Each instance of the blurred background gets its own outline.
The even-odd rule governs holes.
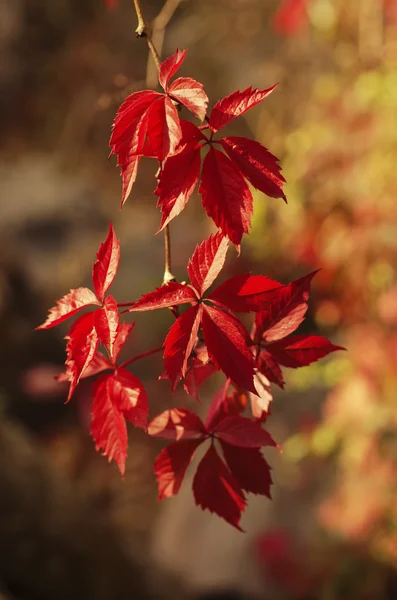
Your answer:
[[[397,201],[397,2],[393,0],[177,0],[142,2],[146,19],[152,23],[154,41],[164,58],[178,47],[190,49],[181,72],[203,82],[211,103],[239,88],[268,86],[278,81],[278,89],[264,102],[231,125],[228,132],[255,138],[280,158],[287,184],[288,205],[255,192],[254,224],[238,263],[229,255],[228,269],[266,274],[285,282],[321,267],[313,282],[310,309],[301,331],[325,335],[349,351],[286,375],[286,393],[275,392],[269,428],[283,448],[282,455],[270,450],[266,455],[273,468],[273,501],[252,496],[242,524],[244,535],[194,505],[188,480],[177,498],[158,504],[151,463],[162,445],[131,429],[127,473],[123,482],[116,467],[97,454],[88,432],[92,381],[83,381],[72,402],[64,406],[65,388],[53,380],[63,367],[65,328],[35,333],[51,305],[72,287],[90,284],[92,261],[112,219],[122,246],[121,266],[112,291],[120,302],[132,301],[162,281],[163,239],[153,235],[160,221],[154,193],[155,166],[142,160],[138,181],[124,209],[120,213],[121,183],[114,161],[107,158],[110,129],[118,105],[129,93],[157,83],[145,42],[135,38],[136,19],[131,0],[2,0],[0,7],[0,333],[0,600],[158,598],[258,598],[280,600],[368,600],[397,599]],[[185,280],[187,260],[196,244],[211,230],[197,195],[171,226],[175,275]],[[165,381],[157,381],[162,361],[157,357],[135,363],[133,372],[144,380],[154,416],[174,403],[196,407],[180,390],[172,400]],[[163,312],[139,316],[126,357],[160,345],[171,321]],[[202,396],[203,409],[212,396],[211,381]]]

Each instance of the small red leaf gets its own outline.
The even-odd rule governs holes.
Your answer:
[[[208,215],[230,240],[236,245],[240,244],[243,234],[248,232],[251,225],[251,218],[253,210],[253,200],[252,195],[241,173],[224,153],[212,147],[204,159],[199,192],[202,196],[202,204]]]
[[[324,357],[330,353],[337,350],[344,350],[343,347],[334,345],[325,338],[321,336],[307,335],[296,335],[272,343],[266,346],[266,350],[268,350],[277,361],[281,365],[292,368],[296,368],[308,365]]]
[[[160,437],[164,439],[168,439],[179,440],[194,437],[198,435],[202,437],[206,435],[206,430],[200,418],[195,413],[183,408],[175,408],[164,412],[157,416],[149,423],[148,430],[148,434],[154,437]]]
[[[230,379],[239,386],[255,393],[255,389],[253,381],[254,372],[252,354],[250,349],[247,344],[247,333],[238,319],[232,315],[228,314],[217,308],[209,306],[204,306],[202,321],[202,328],[205,342],[210,357]]]
[[[111,369],[115,368],[101,352],[97,351],[89,365],[80,376],[80,379],[82,379],[90,377],[100,373],[105,370]],[[71,379],[71,373],[67,368],[65,371],[56,376],[56,380],[59,382],[69,382]]]
[[[164,365],[165,373],[170,382],[172,391],[174,391],[179,379],[185,377],[187,370],[187,362],[196,343],[202,312],[202,305],[199,304],[190,308],[179,317],[172,326],[164,342]]]
[[[174,99],[183,105],[202,122],[206,114],[208,103],[208,98],[203,89],[203,85],[192,78],[182,77],[175,80],[168,88],[167,93]]]
[[[280,367],[276,361],[273,356],[264,350],[262,350],[259,356],[257,361],[258,371],[264,375],[269,381],[276,384],[282,389],[284,389],[285,384],[282,371]]]
[[[157,457],[154,464],[154,471],[156,476],[158,487],[158,500],[171,497],[179,492],[181,486],[187,469],[191,461],[198,446],[202,443],[202,439],[188,439],[177,443],[173,443],[163,449]]]
[[[242,274],[232,277],[219,286],[210,294],[208,298],[236,312],[245,312],[258,311],[262,310],[269,305],[279,289],[283,287],[280,283],[265,276],[257,275]]]
[[[94,314],[94,322],[99,340],[106,348],[111,358],[113,358],[113,347],[117,336],[119,325],[119,314],[116,300],[112,296],[108,295],[105,300],[102,308],[96,310]]]
[[[271,304],[262,311],[257,313],[255,321],[256,329],[255,338],[258,340],[263,339],[269,342],[281,339],[293,332],[303,321],[308,308],[307,303],[309,296],[311,281],[317,270],[305,276],[293,281],[289,284],[281,287],[272,299]]]
[[[277,84],[265,90],[253,89],[250,87],[243,91],[236,91],[216,103],[211,112],[209,120],[209,124],[212,131],[215,132],[222,128],[236,118],[243,114],[266,98],[275,88]]]
[[[220,417],[222,404],[225,400],[227,392],[229,388],[231,382],[230,378],[228,378],[214,396],[213,400],[212,400],[208,410],[205,422],[205,426],[208,431],[212,431],[214,428]]]
[[[218,455],[212,444],[198,466],[193,482],[193,491],[196,504],[203,509],[207,509],[211,512],[215,513],[233,526],[240,530],[239,523],[241,516],[246,504],[246,500],[240,486],[235,478],[234,478]]]
[[[271,473],[271,469],[267,462],[264,458],[259,448],[243,448],[234,446],[223,441],[221,441],[222,450],[227,464],[231,472],[243,490],[250,493],[264,495],[271,499],[270,489],[272,482]]]
[[[67,340],[66,350],[67,356],[65,363],[67,367],[66,373],[70,383],[69,393],[66,402],[69,401],[80,379],[94,358],[98,344],[98,336],[94,325],[95,313],[88,313],[79,317],[73,324],[66,338]]]
[[[105,294],[106,294],[113,281],[118,269],[120,257],[120,244],[116,237],[111,223],[110,223],[108,236],[104,242],[100,245],[96,258],[96,261],[93,266],[92,275],[93,283],[95,291],[99,300],[103,302]]]
[[[242,137],[226,137],[221,140],[221,145],[232,161],[240,169],[242,173],[255,188],[261,191],[268,196],[275,198],[282,197],[286,202],[286,197],[282,188],[285,180],[281,173],[281,169],[278,163],[278,159],[265,148],[259,142]]]
[[[269,413],[269,407],[272,397],[269,381],[263,373],[256,371],[254,379],[257,394],[250,393],[251,408],[253,417],[263,423],[266,421]]]
[[[175,282],[170,282],[158,288],[154,292],[150,292],[144,295],[128,309],[129,312],[136,311],[143,311],[160,309],[187,303],[195,303],[198,299],[194,291],[190,286]]]
[[[128,338],[135,323],[129,324],[125,323],[121,323],[118,328],[116,337],[114,342],[113,349],[113,360],[116,361],[120,354]]]
[[[142,383],[137,377],[127,370],[123,368],[118,368],[114,375],[110,379],[108,385],[112,396],[112,400],[128,421],[129,421],[136,427],[146,429],[149,410],[147,394]]]
[[[162,95],[156,100],[155,100],[147,112],[148,124],[148,134],[151,147],[155,155],[161,164],[169,155],[173,155],[181,139],[182,135],[177,109],[170,98]]]
[[[210,286],[211,286],[223,267],[225,262],[228,245],[228,239],[219,232],[214,234],[197,246],[188,264],[187,268],[191,283],[201,297]]]
[[[163,61],[160,66],[159,73],[159,81],[164,90],[167,90],[169,81],[172,77],[178,70],[182,64],[186,56],[187,51],[177,49],[175,53]]]
[[[258,421],[253,421],[245,417],[236,416],[228,416],[218,421],[212,432],[220,439],[236,446],[255,448],[265,446],[276,446],[276,444],[268,432],[263,429]]]
[[[113,392],[112,387],[107,384],[112,380],[112,375],[102,375],[94,384],[94,398],[91,411],[92,417],[90,430],[96,446],[96,450],[102,449],[104,455],[108,456],[109,462],[114,459],[118,466],[122,476],[124,476],[128,442],[126,425],[124,417],[113,401]]]
[[[92,291],[85,287],[81,287],[76,289],[73,289],[61,299],[57,301],[57,305],[49,310],[48,316],[45,322],[35,329],[47,329],[56,326],[87,306],[100,304],[95,295]]]
[[[218,368],[209,361],[203,362],[196,358],[195,358],[192,365],[186,374],[184,382],[184,390],[197,401],[199,400],[199,388],[208,378],[218,371]]]
[[[159,232],[175,217],[184,209],[196,186],[199,176],[201,160],[200,157],[200,149],[196,145],[188,144],[183,151],[172,156],[167,159],[159,176],[159,183],[155,192],[159,196],[157,206],[161,208],[162,216],[161,223],[159,228]]]

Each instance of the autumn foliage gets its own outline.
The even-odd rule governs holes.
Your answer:
[[[120,257],[120,244],[111,224],[106,240],[100,245],[92,271],[93,290],[83,287],[72,290],[59,300],[39,329],[48,329],[76,316],[67,335],[65,370],[58,378],[69,383],[68,402],[81,379],[94,376],[91,431],[97,449],[116,462],[124,476],[127,453],[127,421],[151,435],[172,441],[160,453],[154,464],[160,500],[178,493],[187,469],[199,447],[205,445],[204,455],[200,455],[193,483],[193,495],[198,506],[216,513],[238,529],[248,492],[270,497],[271,478],[270,467],[260,450],[264,446],[279,447],[264,427],[268,418],[272,384],[284,388],[283,368],[299,368],[310,364],[339,348],[320,336],[294,334],[306,316],[313,272],[285,285],[264,275],[243,274],[232,277],[216,286],[216,279],[224,267],[229,246],[234,245],[239,253],[242,236],[249,233],[253,211],[252,186],[272,198],[286,199],[283,189],[284,180],[277,158],[257,141],[237,136],[222,136],[227,125],[266,99],[275,88],[237,90],[216,103],[207,116],[208,99],[202,84],[189,77],[174,78],[186,56],[186,51],[177,50],[159,68],[159,82],[163,91],[145,90],[130,94],[117,111],[110,140],[111,152],[116,155],[122,178],[122,207],[131,193],[142,157],[154,159],[159,165],[155,192],[161,214],[159,232],[181,213],[197,186],[205,212],[218,230],[199,243],[187,264],[188,284],[166,279],[163,285],[122,306],[108,292],[117,273]],[[188,394],[198,400],[201,384],[217,372],[223,373],[224,382],[212,400],[204,420],[185,408],[167,410],[149,421],[149,402],[142,382],[126,366],[158,349],[153,349],[120,363],[119,355],[134,327],[119,318],[131,312],[166,309],[172,322],[163,344],[164,372],[157,375],[169,380],[172,392],[181,382]],[[188,110],[200,124],[179,117],[181,107]],[[238,314],[249,315],[252,328],[246,329],[247,317]]]

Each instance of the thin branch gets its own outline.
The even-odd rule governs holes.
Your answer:
[[[153,42],[142,13],[140,4],[140,0],[133,0],[138,21],[138,25],[135,31],[138,37],[142,37],[146,39],[151,55],[156,66],[156,70],[159,71],[161,63],[160,56]],[[163,283],[167,283],[176,279],[172,273],[171,249],[169,225],[164,228],[165,252],[165,263]],[[168,3],[170,5],[170,0],[167,1],[157,18],[162,15],[161,20],[166,24],[167,24],[176,8],[179,3],[175,4],[176,0],[174,0],[175,8],[171,12],[169,6],[165,14],[164,11]],[[169,13],[168,21],[167,18],[167,14]]]
[[[118,365],[118,368],[124,368],[137,360],[141,359],[162,351],[163,350],[163,346],[150,350],[135,356],[123,362],[122,364]]]

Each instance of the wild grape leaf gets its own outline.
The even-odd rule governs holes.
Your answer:
[[[129,308],[129,311],[140,311],[155,310],[175,306],[186,303],[197,303],[198,297],[190,286],[172,281],[158,288],[153,292],[145,294]]]
[[[43,324],[36,328],[37,330],[50,328],[56,326],[77,313],[84,308],[91,305],[100,305],[100,303],[93,292],[87,288],[83,287],[73,289],[61,299],[57,301],[57,305],[49,310],[48,316],[46,320]]]
[[[266,350],[262,350],[258,358],[257,362],[258,370],[265,378],[271,382],[276,384],[282,389],[284,389],[285,384],[282,371],[280,367],[275,359],[270,353],[266,352]]]
[[[168,410],[153,418],[148,427],[148,434],[154,437],[160,437],[164,439],[180,440],[194,437],[198,435],[202,438],[206,434],[206,430],[200,418],[195,413],[183,408],[177,408]]]
[[[267,345],[266,350],[271,353],[278,363],[284,366],[292,368],[296,368],[308,365],[324,357],[330,353],[337,350],[344,350],[343,347],[334,345],[325,338],[321,336],[307,335],[294,335],[282,340],[277,341]]]
[[[97,350],[94,356],[89,365],[85,368],[83,373],[80,375],[80,379],[88,378],[109,369],[114,369],[113,365],[109,361],[102,353]],[[66,370],[57,376],[56,377],[57,382],[70,382],[71,378],[71,373],[66,367]]]
[[[260,311],[271,304],[275,295],[278,295],[279,289],[283,287],[280,283],[265,276],[257,275],[243,274],[232,277],[216,288],[208,297],[211,300],[222,305],[231,310],[237,312],[243,312]]]
[[[171,497],[179,492],[187,469],[194,455],[197,448],[201,443],[202,439],[187,439],[176,443],[171,444],[164,448],[157,457],[154,464],[154,471],[156,476],[158,487],[158,500]]]
[[[177,49],[175,53],[163,61],[160,66],[159,73],[159,82],[163,89],[167,90],[170,79],[172,78],[179,69],[186,57],[187,51]]]
[[[268,432],[262,429],[260,423],[238,415],[227,416],[219,421],[212,430],[216,437],[222,440],[239,447],[256,448],[264,446],[276,446],[276,444]]]
[[[110,461],[114,459],[118,466],[122,476],[124,476],[127,453],[128,437],[125,419],[114,400],[112,386],[110,382],[112,376],[107,375],[103,375],[96,380],[93,387],[94,397],[91,412],[92,417],[90,430],[96,446],[97,451],[101,449]]]
[[[281,169],[278,163],[278,159],[263,146],[259,142],[242,137],[233,136],[231,137],[225,137],[219,141],[232,162],[238,167],[246,179],[257,189],[261,191],[268,196],[275,198],[282,197],[286,202],[286,197],[282,188],[285,180],[281,173]]]
[[[205,243],[196,246],[194,253],[189,261],[187,269],[192,286],[196,289],[199,295],[202,296],[206,290],[210,287],[217,277],[225,264],[227,250],[229,244],[228,239],[219,232],[210,236]]]
[[[202,348],[196,348],[195,353],[190,360],[184,382],[184,390],[197,401],[199,401],[199,388],[208,378],[218,371],[218,369],[209,359],[207,349],[205,349],[204,357],[201,352]]]
[[[113,350],[119,327],[119,316],[117,303],[113,296],[108,295],[104,300],[102,308],[98,308],[94,313],[94,324],[99,340],[106,348],[111,358],[113,358]]]
[[[206,114],[208,103],[208,98],[203,88],[203,85],[190,77],[182,77],[177,79],[168,87],[167,91],[171,98],[182,104],[201,121],[203,121]]]
[[[275,341],[285,337],[297,329],[304,319],[308,307],[307,302],[309,297],[311,281],[317,271],[314,271],[280,288],[275,294],[272,301],[266,309],[257,313],[255,319],[256,331],[255,336],[257,340],[263,339],[268,342]]]
[[[227,468],[216,452],[212,444],[198,466],[193,482],[193,492],[196,504],[200,506],[203,510],[208,509],[209,511],[217,514],[235,527],[241,531],[239,524],[241,514],[245,507],[246,501],[242,490],[237,481]]]
[[[136,323],[129,324],[125,323],[121,323],[118,327],[116,337],[114,341],[113,348],[113,358],[114,362],[117,360],[131,332],[135,324]]]
[[[211,147],[203,162],[203,166],[199,191],[202,196],[202,204],[208,215],[214,222],[233,243],[238,246],[244,233],[248,233],[251,223],[253,208],[253,198],[248,186],[240,170],[236,168],[227,156],[215,148]]]
[[[205,424],[207,431],[212,431],[221,417],[222,416],[221,409],[223,403],[224,403],[229,387],[231,383],[231,379],[227,378],[224,383],[216,393],[208,409]]]
[[[242,91],[236,91],[216,103],[211,112],[209,119],[210,130],[214,132],[218,131],[236,118],[240,116],[255,106],[267,97],[275,88],[277,84],[263,90],[248,88]]]
[[[270,382],[262,372],[257,371],[255,372],[254,381],[257,394],[250,393],[251,408],[253,417],[262,423],[266,422],[269,412],[269,407],[272,400],[272,396],[270,388]]]
[[[66,402],[70,400],[73,393],[78,383],[84,372],[89,366],[95,355],[98,344],[98,335],[95,328],[94,319],[94,313],[86,313],[78,318],[73,324],[67,336],[66,355],[65,363],[67,368],[66,371],[70,386],[68,396]]]
[[[120,243],[117,239],[111,223],[110,223],[108,236],[104,242],[100,245],[92,271],[92,278],[95,292],[100,302],[103,302],[105,294],[106,294],[114,279],[118,269],[120,257]]]
[[[240,486],[242,490],[251,493],[264,495],[271,499],[270,488],[272,484],[271,469],[267,462],[264,458],[259,448],[247,448],[237,447],[221,440],[221,446],[228,467]]]
[[[147,394],[141,381],[133,374],[124,368],[118,367],[114,374],[109,377],[108,385],[113,401],[117,406],[119,410],[123,413],[124,417],[136,427],[146,429],[148,417],[149,409]]]

